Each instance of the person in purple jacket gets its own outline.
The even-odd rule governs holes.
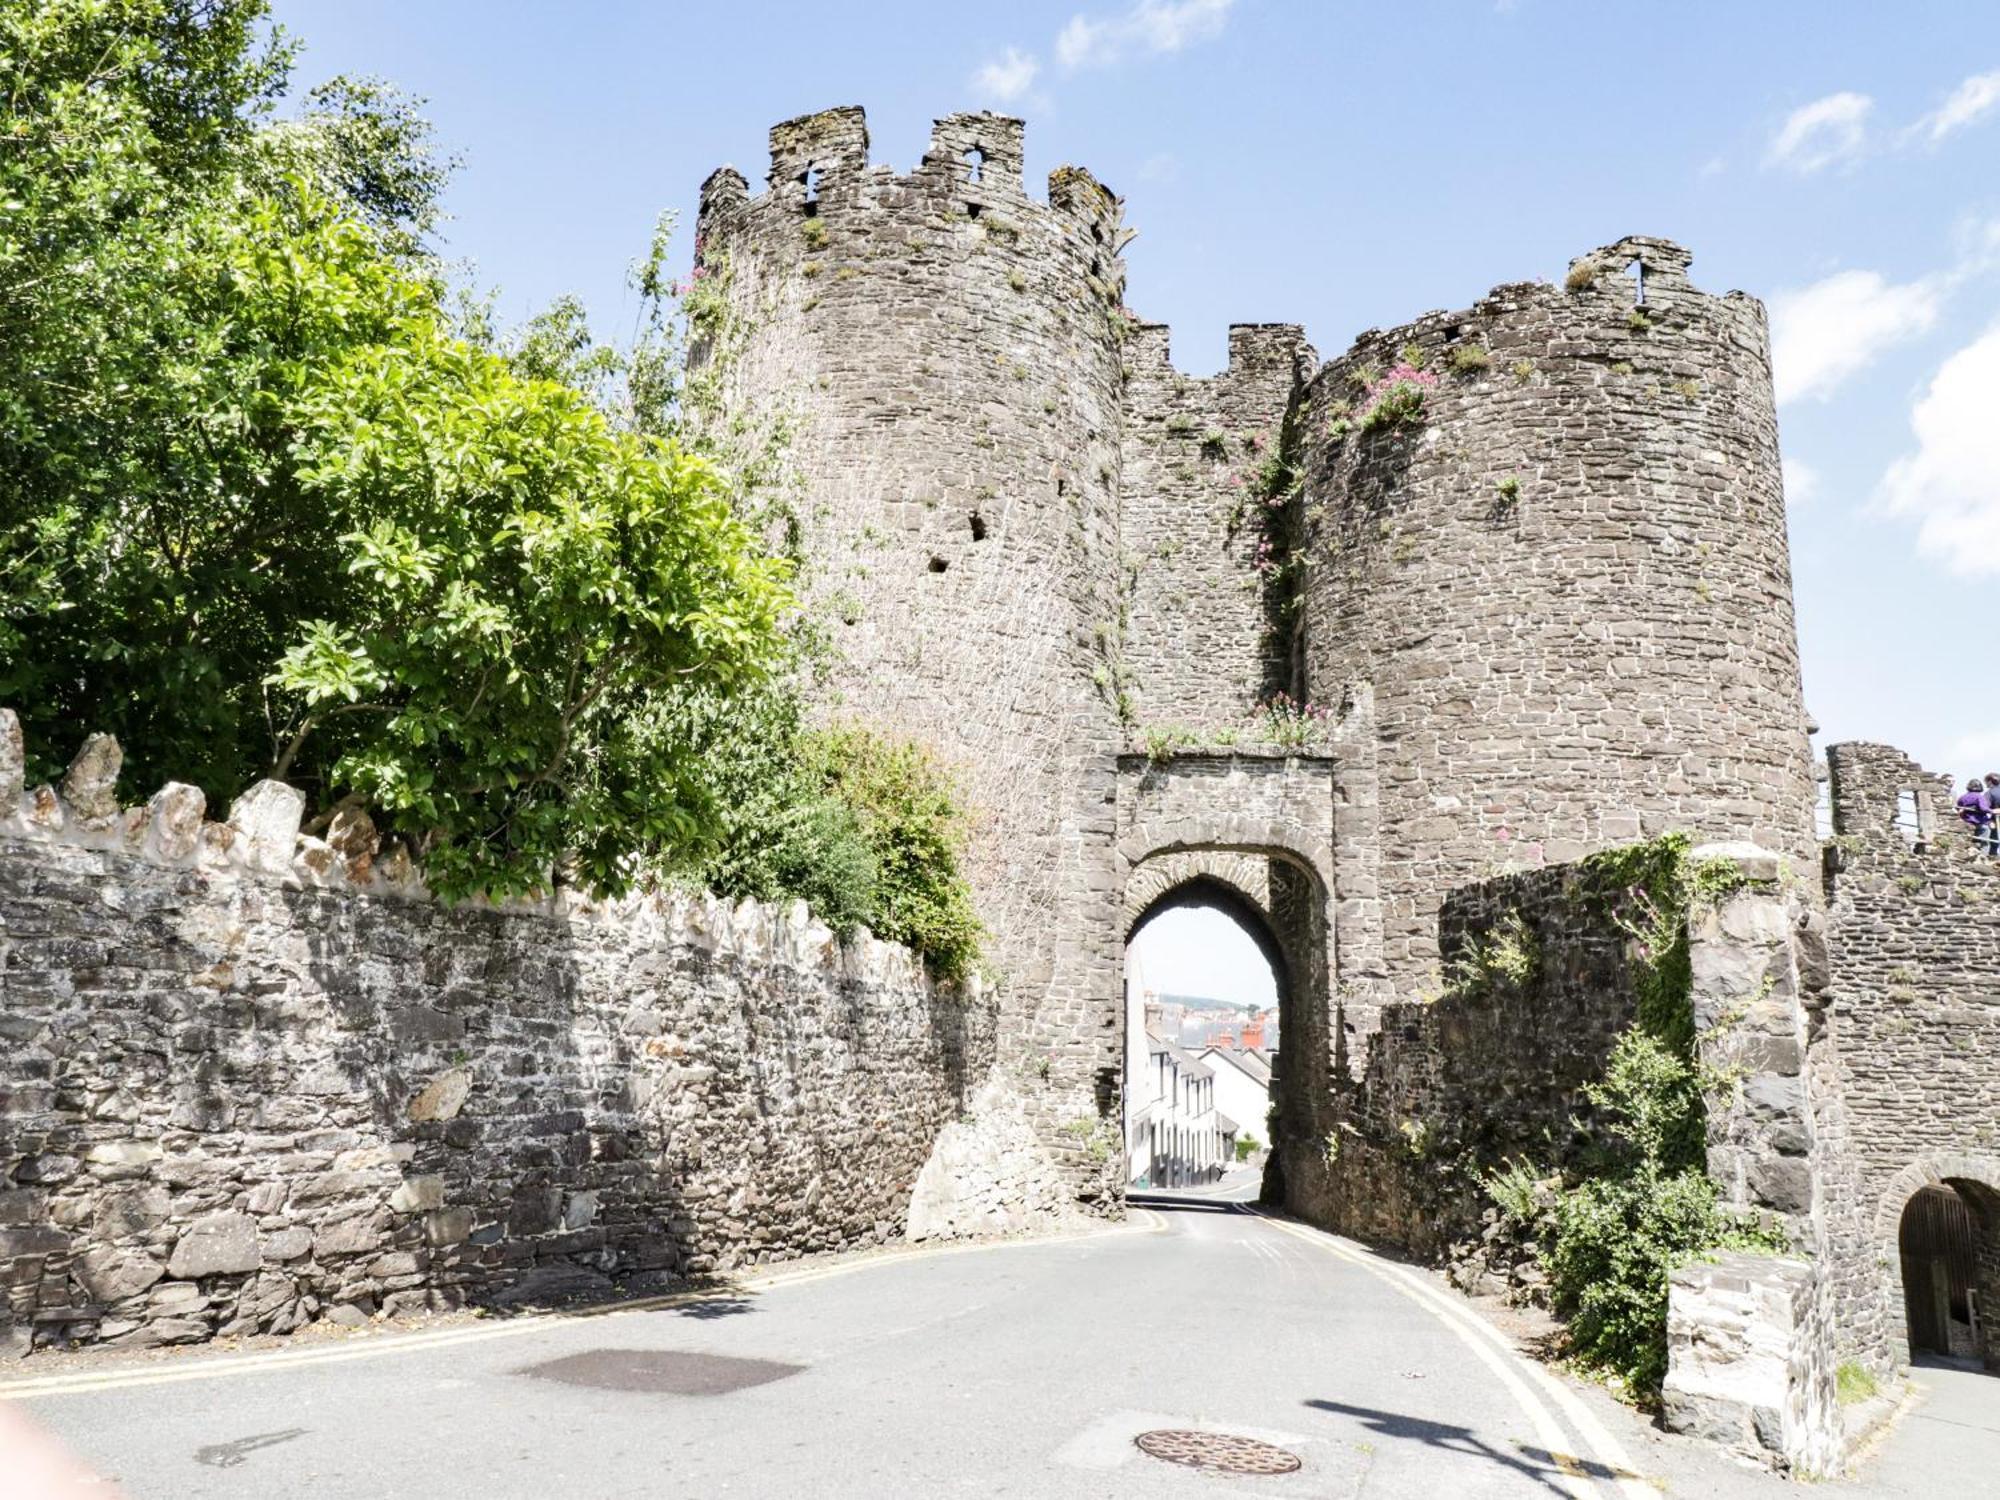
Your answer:
[[[1995,828],[1994,805],[1980,779],[1975,777],[1968,780],[1965,792],[1958,797],[1956,804],[1959,815],[1970,831],[1977,848],[1989,854],[1994,853],[1994,834]]]

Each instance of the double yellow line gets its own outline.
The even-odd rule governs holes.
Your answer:
[[[1538,1366],[1520,1356],[1492,1326],[1416,1272],[1327,1233],[1252,1207],[1247,1210],[1276,1228],[1370,1273],[1438,1319],[1491,1371],[1521,1407],[1562,1476],[1564,1487],[1577,1500],[1602,1500],[1595,1479],[1613,1480],[1626,1500],[1659,1500],[1659,1491],[1637,1472],[1623,1446],[1572,1392]],[[1597,1474],[1568,1449],[1569,1440],[1537,1390],[1561,1412],[1596,1459]]]

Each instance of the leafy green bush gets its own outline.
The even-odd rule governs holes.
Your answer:
[[[454,337],[440,277],[419,249],[444,175],[422,122],[380,85],[332,85],[283,126],[262,121],[290,63],[255,0],[55,0],[0,13],[0,311],[0,695],[23,713],[45,775],[82,725],[118,734],[134,784],[193,779],[220,805],[261,775],[284,775],[325,807],[366,801],[413,844],[445,894],[544,887],[558,861],[595,889],[622,886],[638,849],[701,833],[680,785],[692,763],[687,744],[655,731],[679,696],[757,683],[778,649],[784,573],[737,519],[714,467],[684,449],[613,428],[585,397]]]
[[[1705,1078],[1696,1060],[1688,929],[1690,916],[1745,884],[1741,870],[1728,860],[1691,861],[1688,835],[1676,834],[1591,856],[1582,862],[1583,893],[1626,938],[1637,999],[1637,1022],[1617,1040],[1601,1079],[1583,1090],[1605,1138],[1576,1164],[1551,1196],[1542,1173],[1526,1160],[1512,1160],[1484,1180],[1485,1191],[1507,1216],[1535,1232],[1555,1309],[1567,1319],[1570,1350],[1580,1360],[1614,1374],[1641,1397],[1657,1392],[1666,1369],[1666,1316],[1670,1272],[1721,1247],[1781,1251],[1787,1245],[1781,1229],[1740,1219],[1722,1205],[1706,1171]],[[1481,943],[1470,945],[1451,975],[1460,986],[1532,973],[1537,959],[1525,932],[1502,923]]]
[[[1458,952],[1445,967],[1447,993],[1466,995],[1483,993],[1499,983],[1519,990],[1532,980],[1540,965],[1539,941],[1518,910],[1510,910],[1485,930],[1466,934]]]
[[[805,741],[806,763],[835,797],[852,810],[877,866],[876,901],[869,924],[878,935],[917,949],[946,977],[966,974],[978,958],[982,929],[957,862],[967,831],[950,776],[932,754],[920,746],[891,739],[858,726],[845,726],[811,732]]]
[[[1700,1139],[1703,1115],[1697,1070],[1659,1038],[1634,1027],[1615,1046],[1603,1081],[1584,1090],[1603,1113],[1612,1144],[1599,1170],[1562,1192],[1555,1205],[1555,1237],[1546,1259],[1554,1305],[1567,1318],[1571,1349],[1585,1361],[1618,1374],[1638,1394],[1656,1393],[1666,1372],[1666,1323],[1669,1275],[1679,1266],[1719,1248],[1785,1249],[1783,1234],[1735,1219],[1725,1211],[1690,1141]]]
[[[292,56],[260,0],[43,0],[0,9],[0,701],[23,712],[37,775],[50,775],[83,727],[113,731],[125,747],[128,785],[191,779],[221,806],[262,775],[305,788],[317,813],[362,802],[411,845],[443,895],[529,891],[560,877],[611,892],[647,869],[704,877],[727,893],[807,900],[828,921],[913,944],[949,974],[971,964],[979,932],[956,860],[962,826],[946,776],[925,754],[856,730],[805,731],[796,683],[813,636],[788,611],[787,566],[758,540],[789,535],[775,432],[708,431],[727,333],[727,265],[709,256],[678,286],[665,273],[666,219],[634,276],[643,314],[630,348],[599,347],[571,299],[502,340],[477,302],[455,312],[426,243],[450,166],[410,104],[381,83],[337,81],[309,95],[297,119],[271,120]],[[680,316],[710,345],[700,381],[682,379]]]
[[[879,937],[912,946],[945,978],[963,977],[978,960],[982,934],[958,860],[966,829],[950,777],[930,753],[856,726],[808,729],[796,695],[774,692],[748,700],[706,699],[680,733],[706,747],[695,782],[710,799],[715,838],[670,860],[668,871],[727,895],[765,900],[803,899],[831,926],[844,933],[864,924]]]
[[[1541,1188],[1550,1176],[1525,1158],[1508,1159],[1498,1170],[1484,1178],[1481,1185],[1489,1197],[1508,1218],[1519,1224],[1532,1225],[1538,1222],[1543,1210]]]

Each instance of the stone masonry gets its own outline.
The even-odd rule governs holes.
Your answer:
[[[991,1012],[978,995],[937,986],[909,951],[865,937],[841,943],[807,912],[670,894],[600,905],[567,896],[535,907],[440,906],[352,820],[326,840],[299,834],[300,794],[269,781],[240,798],[227,823],[204,822],[201,793],[169,786],[140,809],[118,805],[116,742],[93,738],[60,788],[21,789],[19,726],[0,710],[0,1342],[146,1346],[419,1310],[663,1285],[748,1264],[881,1243],[902,1234],[914,1210],[928,1236],[1025,1224],[1062,1199],[1062,1176],[1026,1142],[1010,1138],[1012,1177],[966,1184],[958,1158],[930,1161],[942,1133],[982,1130],[980,1110],[955,1127],[992,1062]],[[934,1207],[982,1196],[977,1221]]]
[[[1284,899],[1310,930],[1322,984],[1287,1003],[1286,1036],[1314,1040],[1297,1078],[1360,1067],[1379,1007],[1437,979],[1436,917],[1445,891],[1510,866],[1547,864],[1676,827],[1809,859],[1811,771],[1798,673],[1764,312],[1752,298],[1695,289],[1684,249],[1633,237],[1579,259],[1564,285],[1503,285],[1469,309],[1366,335],[1324,364],[1294,325],[1232,327],[1228,368],[1206,378],[1173,369],[1167,330],[1126,306],[1122,202],[1083,169],[1058,167],[1042,200],[1022,182],[1022,121],[989,113],[945,116],[910,173],[871,163],[863,112],[842,107],[775,126],[763,191],[726,166],[703,185],[697,264],[727,312],[703,321],[695,369],[718,383],[731,423],[790,432],[806,579],[843,656],[825,708],[928,741],[959,769],[980,817],[969,869],[995,944],[998,1054],[1025,1111],[1090,1203],[1115,1204],[1092,1160],[1065,1144],[1080,1115],[1118,1118],[1124,888],[1149,861],[1186,843],[1141,847],[1113,819],[1157,760],[1143,745],[1220,755],[1258,742],[1257,707],[1278,691],[1324,708],[1292,759],[1318,763],[1328,805],[1305,821],[1338,825],[1320,865],[1283,840],[1216,845],[1311,877]],[[1357,424],[1366,386],[1406,358],[1436,378],[1417,421]]]
[[[1799,1257],[1691,1271],[1674,1285],[1675,1396],[1685,1424],[1794,1468],[1828,1465],[1832,1359],[1890,1369],[1904,1357],[1900,1216],[1920,1187],[1950,1187],[1973,1215],[1982,1353],[2000,1359],[2000,868],[1965,847],[1938,781],[1884,746],[1833,747],[1833,844],[1816,845],[1765,315],[1755,298],[1696,289],[1682,247],[1632,236],[1576,258],[1561,284],[1516,283],[1319,357],[1294,325],[1232,327],[1227,369],[1205,378],[1174,369],[1167,332],[1126,305],[1122,200],[1070,166],[1029,195],[1019,119],[947,115],[910,173],[871,163],[863,112],[841,107],[775,126],[762,191],[725,166],[702,185],[692,366],[734,431],[785,432],[803,589],[839,648],[822,709],[927,742],[960,772],[976,823],[966,865],[992,938],[993,986],[940,991],[900,949],[836,942],[806,914],[677,899],[445,910],[355,816],[303,838],[298,792],[265,782],[214,824],[187,786],[123,808],[115,743],[91,739],[59,788],[22,788],[18,736],[0,732],[0,1260],[17,1336],[161,1342],[572,1284],[598,1286],[882,1240],[976,1232],[1121,1207],[1105,1131],[1121,1118],[1122,949],[1139,922],[1179,902],[1216,901],[1243,915],[1274,962],[1283,1014],[1269,1195],[1322,1222],[1440,1254],[1483,1231],[1475,1192],[1439,1186],[1438,1149],[1569,1151],[1579,1094],[1633,1008],[1620,942],[1574,901],[1571,861],[1674,829],[1717,845],[1755,878],[1689,932],[1709,1108],[1708,1169],[1730,1204],[1784,1223]],[[1520,991],[1444,994],[1445,963],[1510,911],[1530,921],[1545,967]],[[1401,419],[1368,415],[1394,370],[1423,387]]]

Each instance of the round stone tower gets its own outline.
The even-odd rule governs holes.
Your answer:
[[[1753,297],[1704,295],[1687,280],[1688,252],[1662,240],[1630,238],[1576,261],[1564,286],[1504,285],[1469,310],[1365,335],[1313,378],[1306,422],[1306,685],[1316,700],[1362,706],[1374,721],[1342,837],[1374,850],[1373,897],[1343,904],[1341,976],[1363,988],[1423,979],[1436,969],[1436,908],[1449,888],[1517,866],[1553,862],[1680,827],[1805,855],[1811,845],[1812,776],[1802,702],[1765,315]],[[1406,363],[1429,385],[1415,419],[1369,422],[1370,391]]]
[[[1115,1097],[1120,1056],[1114,993],[1118,960],[1113,834],[1117,709],[1117,477],[1124,308],[1119,200],[1079,169],[1053,172],[1046,204],[1023,190],[1021,121],[983,113],[940,119],[923,160],[908,176],[869,163],[863,111],[841,107],[774,127],[768,190],[753,198],[733,168],[715,172],[701,194],[693,379],[713,382],[720,407],[741,428],[789,433],[779,461],[795,474],[803,587],[835,632],[839,658],[831,711],[931,744],[955,767],[980,818],[968,864],[1000,975],[998,1054],[1048,1080],[1035,1109],[1046,1127],[1096,1114]]]

